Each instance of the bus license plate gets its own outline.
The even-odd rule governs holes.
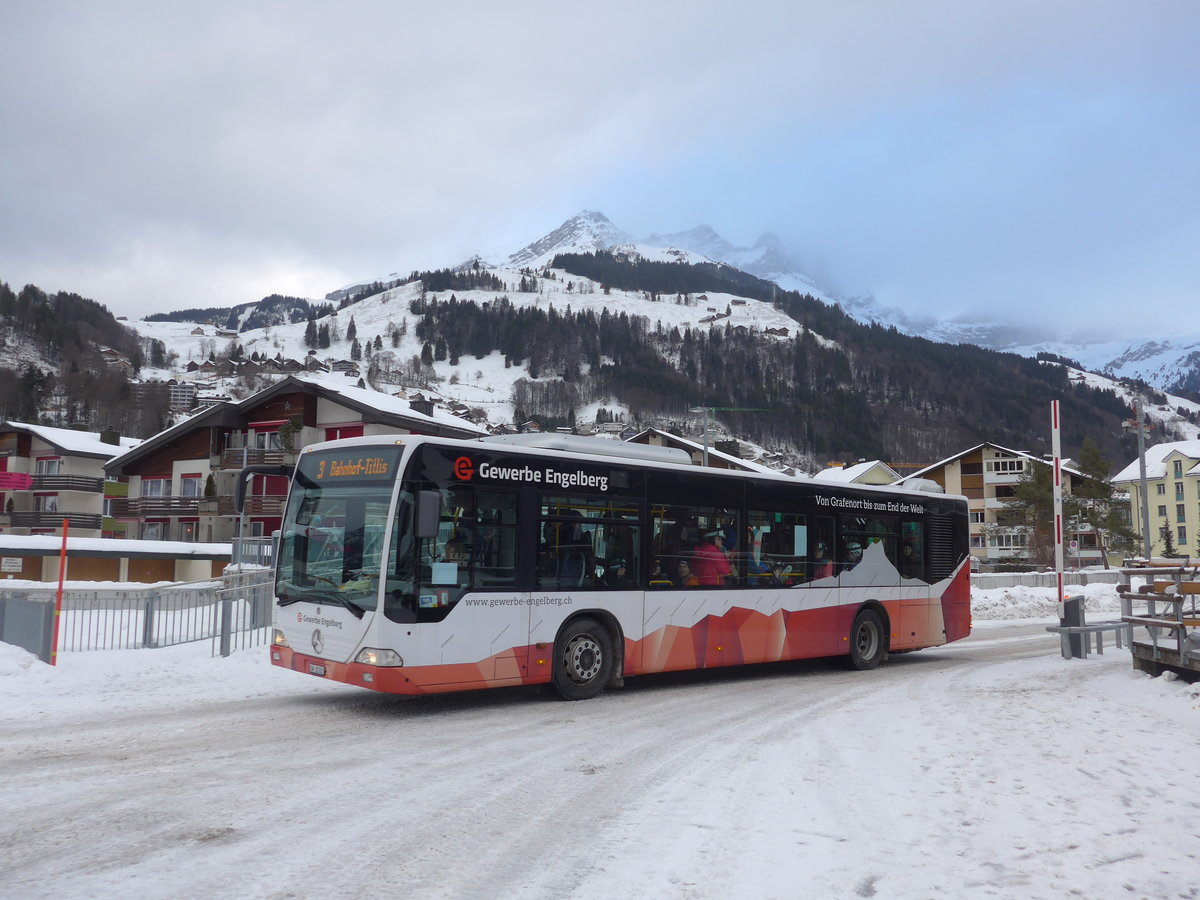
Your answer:
[[[326,671],[325,666],[313,663],[308,663],[308,673],[324,677]]]

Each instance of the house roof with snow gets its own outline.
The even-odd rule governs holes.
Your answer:
[[[695,458],[697,454],[703,455],[705,448],[704,444],[666,432],[656,428],[647,428],[631,436],[627,441],[639,443],[660,443],[666,446],[684,449]],[[710,464],[716,460],[718,467],[780,475],[780,471],[752,461],[742,459],[715,449],[710,443],[707,447]],[[651,440],[657,437],[657,441]]]
[[[431,413],[419,412],[409,402],[377,391],[345,385],[332,378],[328,379],[310,375],[290,375],[241,401],[221,402],[207,408],[148,439],[140,445],[113,459],[106,468],[114,473],[160,450],[198,428],[213,427],[243,428],[256,409],[280,395],[298,392],[312,394],[348,408],[360,414],[364,422],[392,426],[403,430],[448,437],[468,439],[486,435],[487,431],[441,409],[433,408]]]
[[[1021,451],[1009,449],[991,442],[983,442],[912,473],[901,477],[896,483],[902,486],[914,479],[927,477],[928,473],[934,472],[953,462],[978,451],[984,448],[991,448],[1012,456],[1046,465],[1051,465],[1051,461],[1041,457]],[[1085,478],[1089,477],[1078,470],[1071,459],[1063,458],[1062,463],[1062,470],[1077,478]]]
[[[815,480],[842,483],[881,484],[891,484],[900,479],[899,473],[880,460],[861,461],[851,466],[833,465],[813,475]]]
[[[1158,479],[1166,477],[1168,460],[1176,454],[1191,461],[1191,466],[1185,466],[1185,476],[1200,476],[1200,440],[1181,441],[1161,443],[1146,448],[1145,454],[1146,464],[1146,475],[1148,479]],[[1114,484],[1133,482],[1140,479],[1140,467],[1139,460],[1135,459],[1111,479]]]
[[[82,431],[10,421],[4,421],[0,426],[0,431],[8,431],[29,434],[52,446],[64,454],[75,456],[100,459],[109,459],[139,445],[142,440],[126,437],[118,438],[119,444],[114,444],[103,441],[100,433]]]

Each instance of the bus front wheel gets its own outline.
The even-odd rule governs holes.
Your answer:
[[[569,700],[588,699],[600,694],[611,678],[615,657],[612,638],[608,630],[597,621],[589,618],[580,618],[568,624],[556,641],[553,672],[553,685],[562,698]]]
[[[881,616],[876,610],[868,608],[859,611],[854,620],[850,633],[850,648],[849,661],[852,668],[860,670],[874,669],[882,663],[887,654],[887,644],[886,633]]]

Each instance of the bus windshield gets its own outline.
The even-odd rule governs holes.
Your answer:
[[[358,616],[377,607],[382,548],[395,473],[400,452],[399,447],[371,447],[309,453],[300,459],[290,494],[280,542],[276,590],[279,605],[304,602],[344,605]]]

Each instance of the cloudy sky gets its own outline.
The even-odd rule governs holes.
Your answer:
[[[0,282],[78,292],[130,317],[179,307],[232,305],[276,292],[316,298],[355,280],[457,263],[475,252],[512,252],[583,209],[597,209],[631,233],[672,232],[707,223],[737,245],[776,231],[819,283],[845,296],[865,293],[914,313],[979,314],[1026,324],[1039,316],[1067,327],[1146,319],[1146,307],[1194,309],[1200,226],[1200,5],[1192,0],[905,0],[686,2],[358,2],[79,2],[0,0]]]

